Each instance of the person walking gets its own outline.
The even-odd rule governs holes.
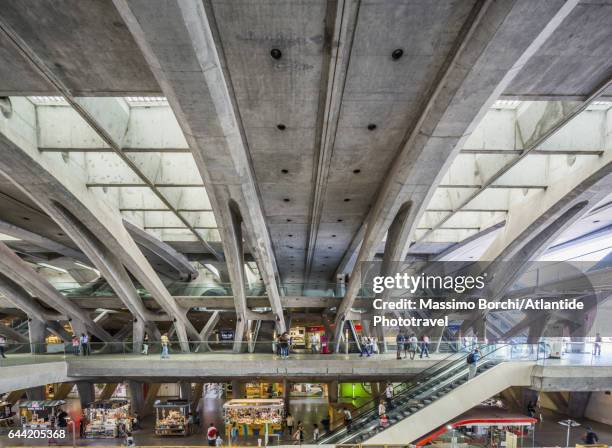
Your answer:
[[[396,337],[396,359],[400,360],[402,357],[401,355],[405,348],[406,339],[403,333],[401,331]]]
[[[480,351],[476,348],[467,356],[468,372],[468,380],[474,378],[477,372],[477,364],[480,358]]]
[[[410,355],[410,360],[414,360],[415,357],[418,349],[418,340],[415,334],[411,334],[411,335],[408,340],[409,349]]]
[[[290,414],[292,413],[287,413],[286,418],[286,425],[288,432],[289,436],[291,437],[293,434],[294,420],[292,415]]]
[[[216,427],[215,427],[213,423],[210,423],[207,432],[207,437],[208,445],[211,446],[215,446],[218,433],[218,431]]]
[[[6,338],[4,336],[0,335],[0,355],[2,358],[6,358],[5,354],[7,342]]]
[[[593,355],[596,356],[600,356],[601,354],[601,352],[602,338],[600,333],[596,333],[596,335],[594,343],[594,348]]]
[[[89,337],[86,333],[82,333],[80,339],[81,350],[81,354],[84,356],[89,356],[90,354]]]
[[[343,412],[344,420],[347,432],[351,432],[352,430],[352,415],[349,409],[348,408],[344,408]]]
[[[596,433],[590,426],[586,426],[586,430],[584,435],[583,438],[585,445],[594,445],[598,443],[599,441],[598,435]]]
[[[318,425],[316,424],[317,423],[313,424],[313,439],[316,443],[317,442],[320,436],[320,433]]]
[[[369,339],[368,337],[364,335],[361,339],[361,350],[360,357],[361,357],[365,356],[370,357],[369,348]]]
[[[429,337],[426,335],[424,335],[421,340],[421,349],[420,358],[424,358],[423,357],[424,354],[428,359],[429,357]]]
[[[161,359],[168,359],[169,357],[169,339],[167,333],[164,333],[161,337],[161,346],[162,350],[161,355]]]
[[[215,445],[216,447],[220,447],[223,446],[223,441],[220,435],[221,434],[217,434],[217,436],[215,440]]]
[[[144,341],[143,341],[141,354],[146,356],[147,354],[148,356],[149,344],[148,342],[149,340],[148,334],[145,334]]]

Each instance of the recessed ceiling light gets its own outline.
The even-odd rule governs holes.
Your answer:
[[[293,246],[288,246],[289,249],[293,249],[295,247]]]
[[[285,169],[281,169],[281,172],[284,174],[288,174],[289,172],[289,170]]]
[[[277,60],[281,58],[282,57],[282,53],[281,50],[277,49],[278,48],[273,48],[270,53],[273,58]]]
[[[334,234],[332,234],[331,237],[334,238],[337,236]]]
[[[332,246],[328,246],[328,249],[332,249]]]
[[[288,234],[288,237],[293,237],[293,234]]]
[[[372,123],[370,124],[368,124],[367,129],[371,131],[375,130],[377,127],[377,125]]]
[[[350,198],[346,198],[345,197],[344,202],[350,202]]]
[[[343,222],[343,219],[337,219],[337,222]]]
[[[394,50],[393,51],[391,55],[393,60],[397,60],[401,58],[403,55],[403,49],[399,48]]]
[[[599,220],[594,220],[593,223],[598,223],[601,221]]]
[[[354,170],[353,171],[354,174],[358,174],[362,171],[360,169],[356,169]]]
[[[289,219],[285,220],[288,222],[292,222],[292,219],[287,218]]]
[[[284,198],[283,201],[286,202],[290,202],[290,199],[288,198]]]
[[[278,124],[277,127],[278,129],[282,131],[286,129],[286,125],[282,124]]]

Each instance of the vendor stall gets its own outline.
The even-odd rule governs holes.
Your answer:
[[[188,401],[175,399],[177,400],[157,401],[153,404],[156,410],[156,417],[155,434],[159,436],[175,436],[173,435],[185,436],[189,435],[190,429],[188,418],[190,411],[190,405]]]
[[[130,403],[127,399],[114,398],[107,400],[100,400],[92,402],[84,411],[86,418],[86,424],[84,434],[84,438],[115,438],[123,435],[132,430],[132,421],[130,413]]]
[[[271,434],[281,434],[284,412],[284,403],[282,399],[235,399],[229,401],[224,404],[224,415],[226,439],[229,439],[232,426],[235,423],[241,436],[253,436],[258,437],[265,436],[266,441]]]
[[[30,401],[19,401],[19,412],[21,425],[24,430],[36,429],[39,430],[43,429],[46,430],[55,429],[56,423],[56,418],[62,407],[66,402],[63,400],[50,400]]]

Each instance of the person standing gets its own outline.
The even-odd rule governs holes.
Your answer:
[[[467,360],[469,370],[468,371],[468,379],[473,379],[477,372],[477,364],[480,358],[480,353],[478,349],[477,348],[473,350],[473,352],[468,355]]]
[[[328,344],[326,335],[324,334],[320,336],[321,348],[321,353],[324,354],[328,354],[329,352]]]
[[[230,440],[232,445],[234,445],[237,443],[239,431],[237,426],[235,422],[233,422],[230,431]]]
[[[385,389],[385,398],[387,405],[388,409],[392,409],[392,400],[394,392],[392,383],[388,383]]]
[[[82,333],[80,339],[81,350],[81,354],[84,356],[89,356],[90,354],[89,340],[89,336],[85,333]]]
[[[386,408],[385,404],[383,400],[380,400],[378,407],[378,412],[379,418],[386,413]]]
[[[316,354],[319,352],[318,347],[318,339],[316,334],[314,333],[313,332],[310,336],[311,353]]]
[[[586,426],[586,431],[583,438],[585,445],[594,445],[598,443],[599,441],[598,436],[593,430],[590,426]]]
[[[596,333],[596,337],[595,338],[593,355],[598,356],[602,355],[601,354],[601,352],[602,338],[600,333]]]
[[[4,336],[0,335],[0,355],[2,358],[6,358],[5,353],[6,347],[6,343],[7,345],[6,339]]]
[[[212,422],[211,424],[210,422],[207,432],[207,437],[208,445],[211,446],[215,446],[216,440],[218,433],[217,429]]]
[[[72,343],[73,353],[77,356],[81,355],[80,354],[80,343],[79,338],[75,335],[73,335],[72,339]]]
[[[348,408],[344,408],[343,412],[344,420],[347,432],[351,432],[352,430],[352,415],[349,409]]]
[[[369,339],[368,337],[364,335],[361,339],[361,350],[360,357],[361,357],[365,356],[370,357],[369,348]]]
[[[148,334],[145,334],[144,340],[143,342],[141,354],[146,355],[148,355],[149,346],[148,339]]]
[[[217,447],[221,447],[223,445],[223,441],[220,435],[221,434],[217,434],[217,436],[215,440],[215,446]]]
[[[422,340],[420,358],[424,358],[423,357],[424,354],[428,359],[429,357],[429,337],[425,334],[422,338]]]
[[[131,432],[127,432],[125,436],[125,445],[128,446],[132,447],[135,446],[135,442]]]
[[[418,349],[418,341],[415,334],[411,334],[408,341],[409,341],[409,345],[410,359],[414,360],[415,357]]]
[[[169,357],[169,339],[167,333],[164,333],[161,337],[161,346],[162,350],[161,355],[161,359],[168,359]]]
[[[401,331],[396,337],[396,348],[397,352],[396,355],[396,359],[400,360],[402,357],[401,355],[404,350],[406,341],[404,335]]]

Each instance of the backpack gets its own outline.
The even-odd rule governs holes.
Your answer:
[[[475,358],[474,353],[470,353],[467,358],[467,363],[469,364],[473,364],[475,362]]]

